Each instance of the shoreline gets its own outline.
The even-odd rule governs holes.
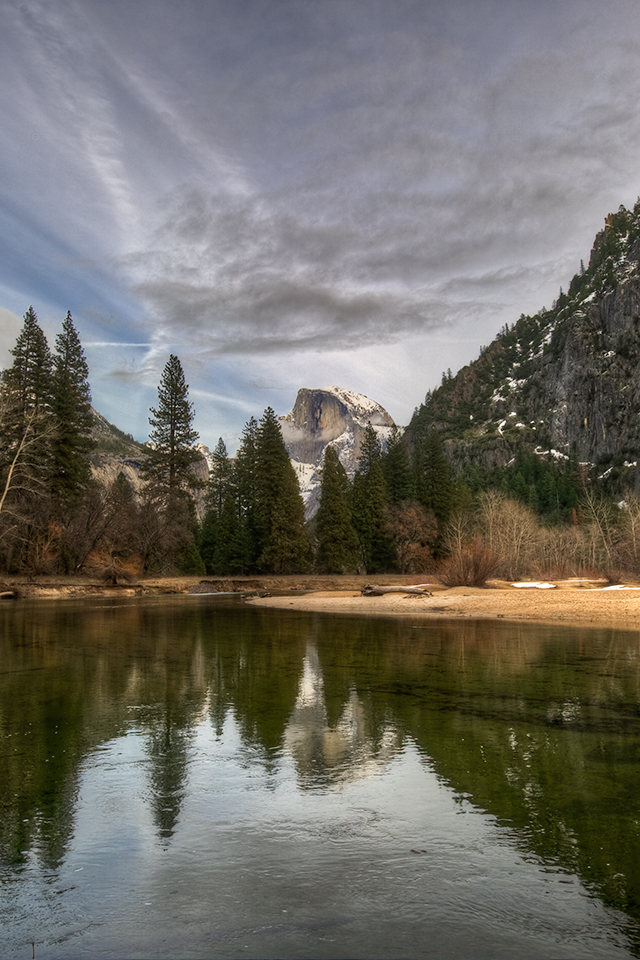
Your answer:
[[[301,575],[268,575],[219,577],[202,575],[140,577],[129,581],[121,580],[115,584],[106,583],[104,579],[87,575],[40,575],[29,578],[11,576],[0,579],[0,597],[6,599],[80,599],[95,596],[132,597],[168,595],[190,595],[208,593],[244,594],[279,591],[318,591],[349,590],[360,591],[372,578],[361,575]],[[407,578],[397,574],[379,575],[377,583],[388,585],[419,583],[421,577],[415,576]]]
[[[130,583],[108,585],[98,578],[42,576],[30,579],[8,578],[0,581],[0,597],[17,600],[89,599],[93,597],[131,598],[153,596],[199,595],[217,593],[241,594],[248,603],[257,606],[315,613],[361,616],[411,618],[429,621],[440,619],[498,620],[552,625],[604,627],[640,631],[640,583],[609,585],[607,580],[580,579],[547,581],[546,586],[527,581],[517,587],[506,581],[490,581],[484,588],[446,586],[425,582],[425,576],[390,574],[372,577],[356,575],[305,575],[238,577],[151,577]],[[432,596],[394,593],[377,596],[361,596],[362,588],[371,581],[384,586],[423,586]]]
[[[605,586],[603,581],[550,581],[551,587],[535,586],[531,583],[516,588],[510,583],[495,581],[485,588],[459,587],[447,588],[437,584],[425,584],[425,588],[433,592],[431,596],[392,594],[373,597],[362,597],[359,591],[321,591],[298,597],[255,597],[246,601],[257,606],[309,612],[359,616],[375,616],[418,619],[426,621],[463,619],[468,620],[501,620],[507,622],[528,622],[542,625],[608,627],[640,632],[640,584]]]

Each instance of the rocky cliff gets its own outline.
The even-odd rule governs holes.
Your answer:
[[[406,432],[409,444],[414,446],[429,429],[438,429],[453,460],[459,466],[472,461],[484,469],[507,464],[522,445],[551,456],[576,455],[580,461],[593,464],[602,472],[610,468],[628,474],[627,483],[636,480],[631,474],[640,459],[640,200],[632,212],[622,207],[606,219],[604,228],[596,237],[587,269],[582,267],[549,311],[544,308],[533,317],[522,316],[512,327],[506,326],[480,357],[453,377],[446,377],[415,414]]]
[[[280,418],[282,434],[290,457],[298,475],[308,518],[313,515],[317,508],[320,483],[320,471],[326,446],[330,443],[335,447],[349,477],[354,477],[363,437],[369,423],[375,429],[384,445],[393,425],[393,420],[386,410],[377,403],[362,395],[342,388],[333,386],[315,389],[300,388],[293,409],[285,416]]]

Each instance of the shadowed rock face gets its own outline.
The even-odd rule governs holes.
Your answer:
[[[356,469],[362,441],[369,423],[376,429],[384,446],[394,422],[386,410],[377,403],[362,395],[337,387],[327,387],[314,389],[303,388],[299,390],[294,406],[290,413],[280,419],[281,430],[289,455],[298,474],[308,518],[316,512],[319,489],[319,474],[326,446],[332,442],[348,475],[352,478]]]
[[[532,317],[523,315],[509,330],[508,324],[479,357],[428,395],[406,429],[408,447],[414,450],[432,429],[438,431],[457,470],[471,463],[485,471],[509,465],[520,451],[534,453],[545,459],[566,459],[573,454],[580,463],[595,465],[602,474],[614,469],[625,487],[640,491],[640,200],[632,211],[621,210],[607,217],[604,230],[596,236],[588,267],[575,276],[549,311],[544,307]]]

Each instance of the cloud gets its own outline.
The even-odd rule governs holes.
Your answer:
[[[563,4],[452,0],[446,4],[379,0],[247,0],[241,3],[110,0],[106,3],[28,1],[0,4],[0,125],[0,279],[4,306],[18,315],[30,302],[61,318],[69,307],[91,350],[93,395],[125,411],[139,401],[145,414],[167,355],[177,351],[207,418],[231,425],[249,405],[290,404],[301,377],[341,383],[394,405],[392,416],[401,423],[443,370],[464,364],[506,323],[551,301],[578,268],[607,212],[637,197],[640,141],[640,6],[623,0],[609,0],[605,14],[596,0],[564,0]]]
[[[6,308],[0,307],[0,365],[4,368],[10,365],[13,359],[10,352],[22,328],[23,322],[16,314]]]
[[[572,21],[581,26],[571,50],[542,35],[543,18],[530,30],[547,45],[514,53],[495,49],[495,59],[478,65],[453,29],[429,37],[417,6],[409,5],[407,18],[397,17],[388,31],[376,37],[382,57],[372,57],[372,36],[360,19],[347,41],[360,40],[345,56],[345,42],[336,29],[330,49],[325,20],[318,44],[289,50],[262,71],[233,72],[234,111],[228,127],[229,167],[243,169],[242,190],[183,186],[167,194],[159,205],[148,247],[125,260],[134,293],[148,306],[148,324],[172,343],[190,336],[202,356],[352,349],[372,341],[383,343],[444,328],[463,319],[468,310],[484,314],[486,327],[513,301],[519,283],[530,291],[523,308],[532,309],[534,289],[568,282],[559,269],[577,270],[579,261],[575,229],[590,240],[603,212],[593,201],[593,184],[606,181],[610,169],[612,139],[620,145],[616,160],[628,181],[640,135],[635,107],[639,81],[617,58],[639,52],[632,40],[604,37],[597,65],[593,60],[589,17],[559,17],[565,34]],[[238,146],[242,124],[245,150],[233,160],[232,146]],[[201,150],[205,151],[208,133],[202,132]]]
[[[148,347],[148,343],[144,342],[140,343],[136,343],[127,341],[97,341],[85,340],[83,346],[86,347],[97,348],[120,347],[124,348],[135,347]]]

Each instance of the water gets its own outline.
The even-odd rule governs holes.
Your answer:
[[[366,620],[261,610],[224,597],[0,604],[0,956],[9,958],[144,957],[640,957],[640,634],[495,624]]]

